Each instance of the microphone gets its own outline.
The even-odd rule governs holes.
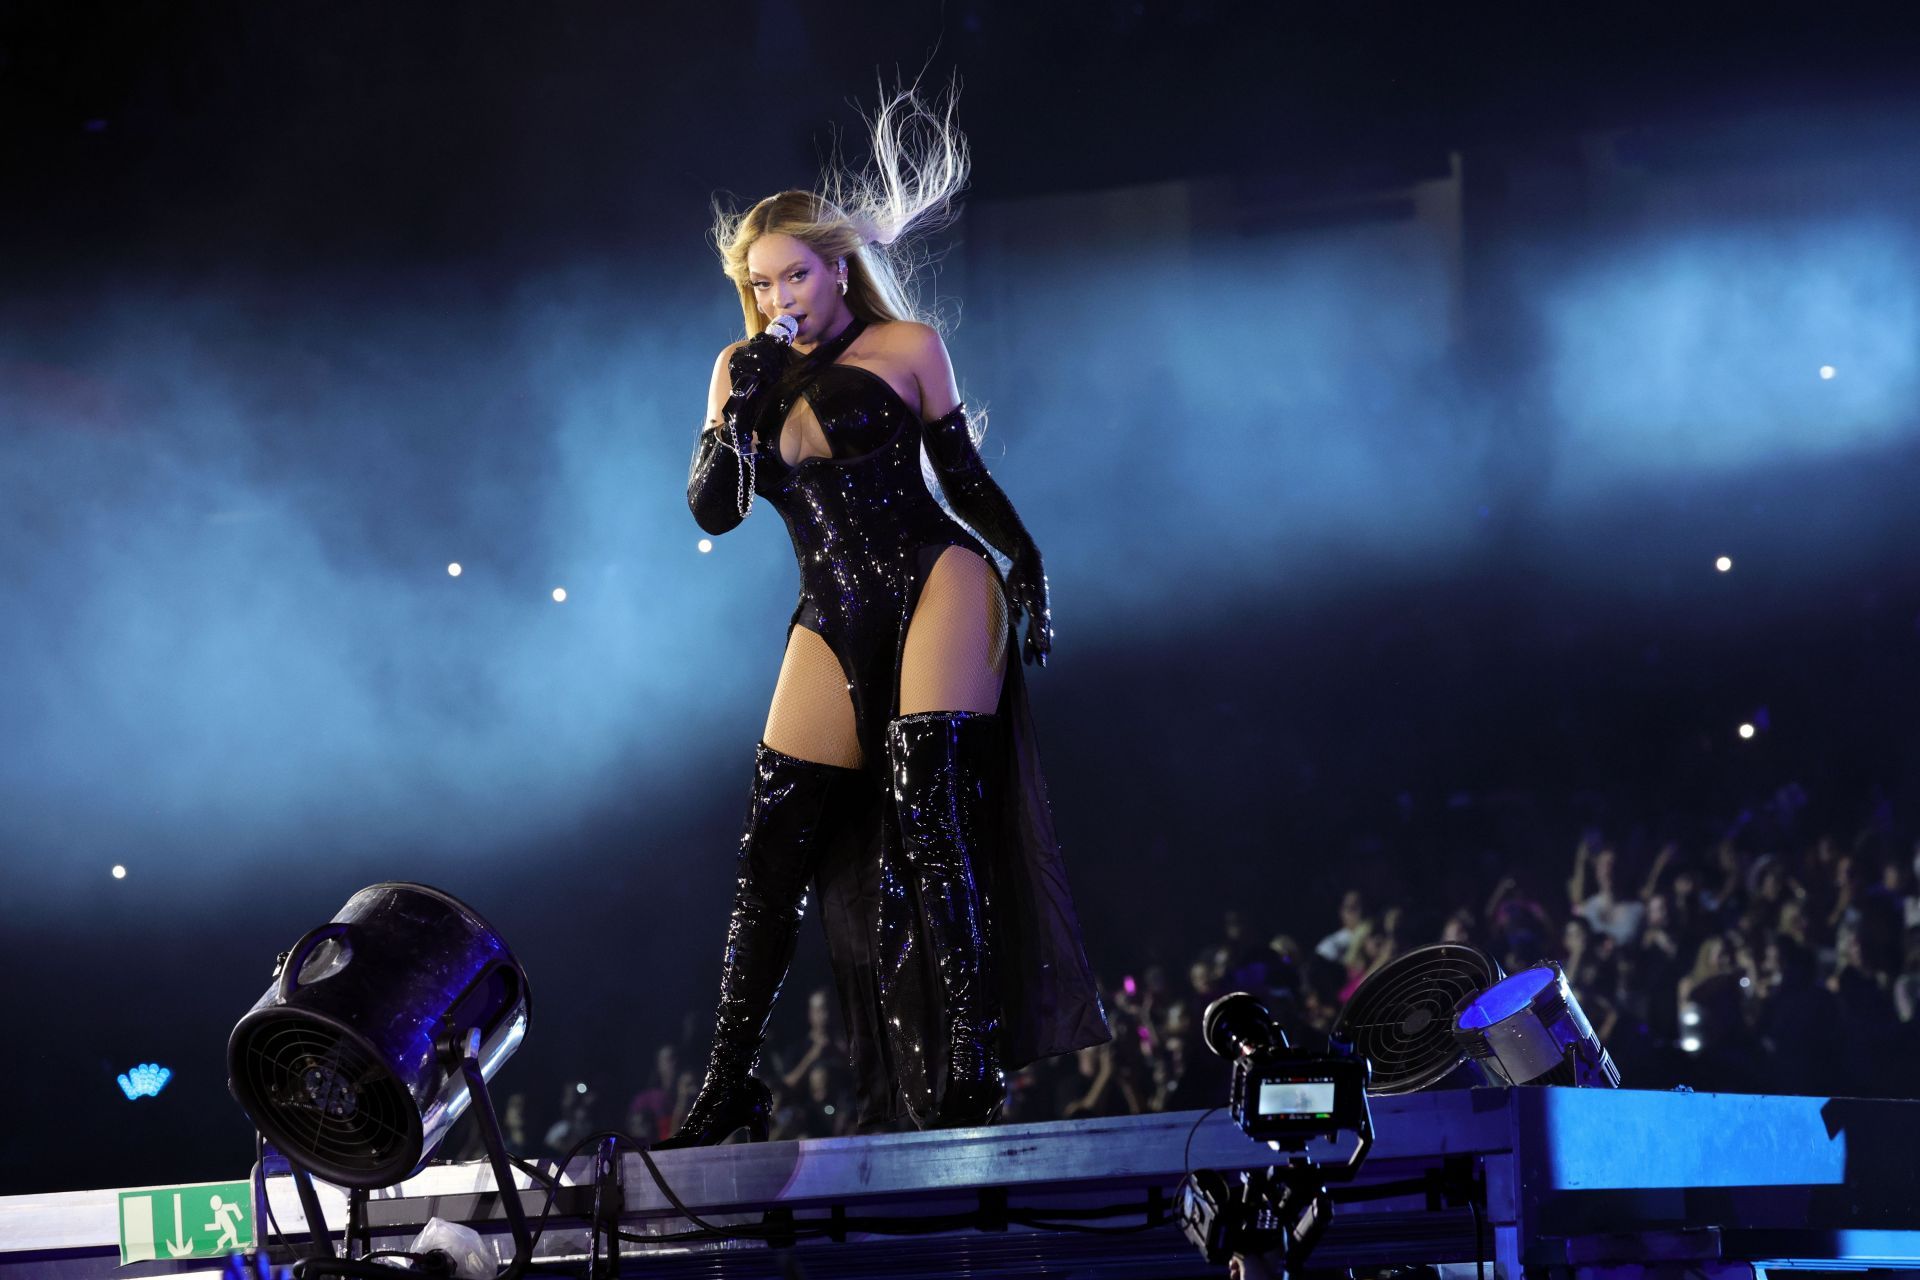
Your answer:
[[[789,315],[783,314],[772,320],[767,326],[764,332],[770,337],[784,345],[791,343],[799,327],[799,322]]]

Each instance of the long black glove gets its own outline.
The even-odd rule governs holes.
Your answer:
[[[774,338],[769,330],[763,330],[734,351],[729,360],[731,383],[731,400],[736,405],[749,401],[758,402],[790,364],[793,356],[791,345]]]
[[[928,457],[954,512],[1012,561],[1006,584],[1016,619],[1024,612],[1028,622],[1022,654],[1025,662],[1044,666],[1051,648],[1052,632],[1046,579],[1040,553],[1004,492],[992,478],[978,452],[962,405],[921,429]]]
[[[754,426],[771,396],[773,386],[792,360],[792,348],[764,331],[737,348],[728,361],[731,389],[722,426],[716,430],[703,429],[696,443],[688,478],[688,504],[701,529],[717,536],[740,525],[752,502],[752,475],[740,453],[754,449]]]

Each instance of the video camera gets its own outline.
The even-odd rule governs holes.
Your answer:
[[[1283,1253],[1289,1271],[1301,1265],[1334,1214],[1328,1182],[1352,1179],[1373,1143],[1367,1092],[1370,1063],[1335,1044],[1325,1055],[1294,1050],[1263,1004],[1243,991],[1222,997],[1207,1007],[1202,1035],[1211,1051],[1233,1063],[1228,1111],[1248,1137],[1290,1154],[1286,1165],[1251,1171],[1196,1170],[1182,1182],[1177,1210],[1184,1232],[1211,1264],[1223,1262],[1235,1254]],[[1351,1131],[1357,1143],[1345,1163],[1328,1166],[1306,1156],[1308,1144],[1316,1139],[1333,1140]]]

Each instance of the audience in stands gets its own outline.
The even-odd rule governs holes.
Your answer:
[[[1225,1102],[1226,1068],[1200,1041],[1200,1018],[1209,1001],[1232,989],[1258,993],[1297,1039],[1325,1036],[1346,1001],[1370,974],[1411,948],[1437,941],[1481,947],[1511,973],[1548,959],[1559,961],[1629,1087],[1914,1096],[1920,1080],[1909,1067],[1920,1044],[1920,849],[1897,851],[1873,834],[1850,844],[1823,837],[1797,849],[1786,839],[1766,845],[1747,829],[1693,858],[1675,842],[1635,849],[1588,832],[1574,846],[1568,878],[1548,893],[1526,866],[1500,877],[1481,908],[1382,901],[1356,887],[1341,896],[1334,921],[1268,937],[1247,909],[1226,911],[1219,939],[1197,948],[1176,983],[1162,964],[1147,964],[1106,987],[1113,1041],[1014,1073],[1002,1122],[1071,1119],[1208,1108]],[[822,1137],[852,1133],[855,1108],[832,993],[818,989],[806,1000],[804,1033],[763,1056],[762,1075],[776,1096],[775,1138]],[[668,1043],[658,1049],[653,1080],[631,1100],[625,1127],[642,1142],[673,1132],[697,1082],[680,1065],[696,1047]],[[551,1149],[584,1128],[591,1097],[569,1091],[546,1139]]]

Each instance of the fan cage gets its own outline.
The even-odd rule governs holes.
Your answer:
[[[1333,1032],[1369,1060],[1372,1071],[1370,1092],[1383,1097],[1415,1092],[1434,1084],[1458,1067],[1466,1055],[1452,1034],[1452,1019],[1457,1006],[1500,978],[1500,967],[1482,951],[1457,944],[1437,944],[1404,954],[1365,979],[1342,1012]]]
[[[336,1185],[368,1189],[387,1186],[407,1175],[417,1165],[422,1143],[421,1117],[411,1095],[366,1041],[351,1030],[306,1013],[268,1009],[244,1021],[236,1031],[231,1063],[235,1096],[261,1133],[289,1158]]]

